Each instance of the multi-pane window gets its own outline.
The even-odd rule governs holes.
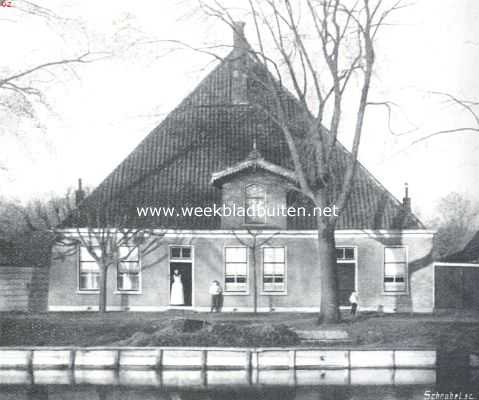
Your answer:
[[[286,292],[286,272],[285,247],[263,247],[263,292]]]
[[[170,247],[170,259],[175,260],[190,260],[192,256],[192,248],[188,246],[173,246],[175,247]]]
[[[407,251],[405,247],[385,247],[384,252],[384,292],[407,292]]]
[[[248,292],[248,251],[247,247],[225,247],[225,292]]]
[[[119,291],[140,291],[140,272],[139,252],[138,247],[131,247],[123,246],[119,248],[119,258],[117,274],[117,287]]]
[[[83,246],[80,246],[79,265],[79,291],[95,291],[99,289],[100,268],[95,260],[89,252],[87,248]],[[95,248],[96,254],[98,254],[98,249]]]
[[[342,263],[347,262],[345,263],[355,262],[355,248],[353,247],[339,247],[336,250],[337,263]]]
[[[266,195],[264,187],[261,185],[255,184],[251,184],[245,187],[245,207],[246,211],[245,218],[245,224],[265,224],[266,204]]]

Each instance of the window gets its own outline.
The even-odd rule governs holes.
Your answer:
[[[225,247],[225,292],[248,292],[248,259],[247,261],[248,254],[247,247]]]
[[[407,292],[407,251],[405,247],[385,247],[384,260],[384,292]]]
[[[355,262],[355,248],[353,247],[337,247],[336,250],[337,262],[340,263],[346,263]]]
[[[80,246],[79,265],[79,291],[95,291],[99,290],[100,269],[94,258],[90,254],[87,248],[83,246]]]
[[[245,224],[265,224],[266,210],[265,190],[262,185],[252,184],[246,187],[245,192],[245,208],[246,212],[245,217]]]
[[[263,292],[286,292],[286,278],[285,247],[263,247]]]
[[[117,273],[117,287],[118,291],[140,291],[140,271],[141,269],[139,259],[139,251],[138,247],[129,247],[123,246],[119,248],[119,259]]]
[[[191,254],[192,250],[191,247],[183,246],[173,246],[175,247],[170,247],[170,259],[174,260],[178,260],[182,261],[191,260],[192,255]]]

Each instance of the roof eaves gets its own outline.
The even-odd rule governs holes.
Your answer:
[[[238,173],[251,168],[259,168],[271,173],[277,175],[292,181],[297,181],[294,171],[289,170],[272,163],[261,158],[259,159],[249,159],[227,168],[221,171],[215,172],[213,173],[210,181],[212,185],[216,184],[221,180]]]

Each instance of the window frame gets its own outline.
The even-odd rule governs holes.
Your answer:
[[[193,261],[193,246],[191,245],[181,245],[169,244],[168,247],[168,258],[170,263],[173,262],[179,262],[192,263]],[[181,248],[179,249],[188,248],[190,251],[190,257],[188,258],[181,257],[177,258],[172,256],[172,249],[175,248]]]
[[[267,193],[265,185],[261,183],[254,182],[250,182],[245,185],[243,189],[243,193],[244,213],[245,211],[244,220],[245,225],[257,226],[266,225],[266,221],[267,215],[266,216],[267,198]],[[263,201],[265,209],[265,214],[262,218],[262,222],[256,222],[248,221],[248,218],[258,218],[258,216],[252,217],[247,215],[248,205],[248,199],[259,199],[259,196],[248,196],[247,193],[248,188],[252,186],[257,186],[261,188],[263,192]]]
[[[288,295],[288,281],[287,276],[288,278],[287,245],[265,245],[261,247],[261,295],[266,296],[283,296]],[[264,285],[264,267],[265,263],[264,250],[266,248],[279,248],[283,249],[284,253],[284,276],[283,274],[284,289],[281,291],[265,290]]]
[[[342,244],[340,245],[336,245],[335,249],[341,249],[352,248],[354,252],[354,259],[349,259],[339,260],[337,256],[336,257],[336,263],[339,264],[349,264],[354,263],[355,278],[354,281],[355,291],[358,292],[359,283],[358,268],[359,267],[358,246],[356,245],[352,245]]]
[[[250,250],[248,246],[240,245],[225,245],[223,249],[223,295],[230,296],[248,296],[250,293]],[[227,248],[242,248],[246,249],[246,291],[228,291],[226,285],[226,263],[227,265],[226,256]]]
[[[118,260],[117,265],[116,274],[117,272],[116,281],[116,287],[115,294],[142,294],[142,273],[141,254],[141,250],[139,246],[120,246],[118,249],[121,247],[133,248],[137,248],[138,260],[137,258],[138,268],[138,289],[120,289],[119,284],[120,272],[119,274],[120,263],[125,262],[132,263],[136,261],[122,261]]]
[[[167,275],[168,283],[168,308],[170,309],[178,307],[182,309],[192,309],[195,305],[195,246],[187,244],[173,244],[169,243],[168,246],[168,271]],[[191,306],[175,306],[170,304],[171,294],[171,263],[180,263],[191,264]],[[172,257],[172,248],[190,248],[190,258],[176,258]]]
[[[382,279],[382,289],[383,295],[409,295],[409,255],[408,246],[404,245],[389,245],[387,246],[383,246],[383,256]],[[405,250],[405,261],[400,263],[395,264],[405,264],[405,277],[404,275],[405,281],[405,286],[404,290],[386,290],[386,284],[385,280],[386,274],[386,249],[391,248],[401,248]]]
[[[100,287],[99,287],[95,289],[87,289],[81,288],[81,269],[82,263],[93,263],[97,264],[99,270],[98,275],[98,280],[100,277],[100,267],[96,261],[82,261],[81,255],[82,249],[83,247],[88,253],[87,247],[82,245],[83,244],[78,244],[77,247],[77,293],[80,294],[98,294],[100,291]],[[99,248],[99,246],[93,246],[91,247]],[[100,285],[100,282],[97,283]]]

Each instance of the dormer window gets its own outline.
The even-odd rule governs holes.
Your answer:
[[[279,215],[272,210],[282,209],[287,203],[286,195],[287,191],[287,185],[291,183],[296,184],[296,176],[295,172],[265,160],[254,145],[253,149],[245,159],[220,171],[213,173],[211,179],[211,184],[221,189],[222,203],[232,209],[236,207],[237,212],[223,215],[221,219],[221,225],[223,229],[239,229],[246,226],[253,227],[287,229],[287,220],[285,215]]]
[[[264,186],[257,184],[251,184],[245,187],[245,224],[266,224],[266,192]]]

